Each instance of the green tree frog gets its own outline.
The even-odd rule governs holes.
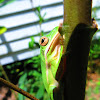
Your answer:
[[[59,66],[61,59],[62,56],[64,51],[63,46],[63,38],[60,34],[58,30],[59,30],[59,27],[58,26],[56,27],[48,34],[40,38],[39,45],[40,43],[40,47],[41,63],[42,76],[44,84],[44,85],[47,91],[50,96],[51,100],[55,100],[53,98],[53,90],[58,87],[59,87],[59,84],[57,80],[56,81],[56,76],[57,70]]]

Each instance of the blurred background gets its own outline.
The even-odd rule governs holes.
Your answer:
[[[59,23],[63,22],[63,0],[0,0],[0,77],[1,77],[15,84],[22,89],[28,92],[36,97],[41,100],[49,100],[48,94],[46,92],[44,88],[41,76],[39,49],[39,37],[50,32],[54,27],[59,25]],[[87,78],[86,95],[86,100],[100,100],[100,29],[97,31],[93,38],[89,55],[88,68]],[[23,96],[24,95],[19,94],[0,84],[0,100],[29,100]],[[98,24],[99,29],[100,27],[100,0],[93,0],[92,17],[94,17],[95,18]]]

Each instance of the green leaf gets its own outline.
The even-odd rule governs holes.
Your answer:
[[[3,26],[0,26],[0,35],[7,31],[7,28]]]
[[[41,73],[39,73],[39,72],[34,70],[33,75],[33,76],[37,77],[41,77]]]
[[[20,78],[18,84],[19,82],[19,85],[24,83],[27,77],[27,73],[24,73]]]
[[[44,90],[45,90],[43,85],[41,85],[36,94],[36,96],[38,99],[42,98],[44,94]]]
[[[41,7],[40,6],[36,8],[39,13],[40,13]]]
[[[94,53],[95,52],[91,49],[90,48],[90,53]]]
[[[11,66],[9,65],[7,65],[7,69],[11,69]]]
[[[18,94],[18,100],[25,100],[25,96],[21,94]],[[24,83],[20,88],[24,90],[25,91],[27,91],[27,89],[24,85]]]
[[[32,60],[36,60],[40,59],[40,55],[34,57],[32,57]]]
[[[30,40],[29,44],[29,48],[32,49],[33,49],[33,44]]]
[[[4,2],[4,0],[0,0],[0,3]]]
[[[29,76],[33,75],[33,70],[31,70],[28,74]]]
[[[28,64],[33,63],[33,60],[29,60],[25,63]]]
[[[97,54],[93,55],[93,58],[98,58],[99,56],[100,55]]]
[[[34,37],[31,37],[31,40],[34,45]]]
[[[19,76],[24,74],[24,71],[22,71],[18,74]]]
[[[18,94],[18,100],[24,100],[24,96],[22,94]]]
[[[34,42],[35,44],[34,37],[31,37],[31,41],[29,43],[29,48],[33,49],[34,47]]]

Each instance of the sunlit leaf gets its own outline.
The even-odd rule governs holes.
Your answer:
[[[27,77],[27,73],[25,73],[20,77],[19,82],[19,84],[23,84],[25,81]]]
[[[31,37],[31,41],[29,43],[29,48],[32,49],[34,48],[34,42],[35,44],[34,37]]]
[[[39,7],[41,6],[37,7],[37,11],[40,13],[41,8]]]
[[[7,31],[7,28],[3,26],[0,26],[0,35]]]
[[[19,72],[20,70],[21,69],[16,69],[16,72]]]
[[[0,3],[4,2],[4,0],[0,0]]]
[[[34,45],[34,37],[31,37],[31,41],[33,42]]]

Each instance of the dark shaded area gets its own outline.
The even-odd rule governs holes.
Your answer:
[[[91,39],[91,35],[92,37],[94,33],[97,29],[98,28],[92,28],[84,24],[79,24],[74,30],[69,42],[68,46],[67,51],[70,51],[66,57],[67,61],[66,59],[66,73],[65,73],[63,81],[65,89],[64,87],[64,100],[75,100],[73,99],[80,100],[84,100],[85,94],[86,77],[87,72],[88,56],[90,48]]]

